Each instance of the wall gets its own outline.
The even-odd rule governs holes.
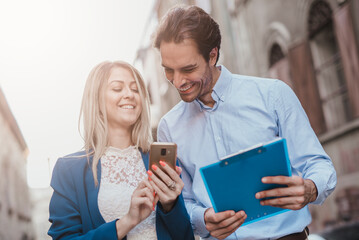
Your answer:
[[[0,175],[0,240],[25,239],[35,239],[31,214],[32,204],[31,200],[30,200],[26,177],[26,167],[27,147],[17,126],[16,122],[11,113],[1,89],[0,90]]]

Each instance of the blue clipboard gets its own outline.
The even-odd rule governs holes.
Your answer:
[[[200,168],[200,172],[215,212],[220,212],[228,210],[234,210],[235,212],[243,210],[247,213],[247,218],[242,226],[270,217],[290,210],[269,206],[264,206],[260,205],[260,200],[255,198],[255,194],[260,191],[276,188],[282,186],[275,184],[262,184],[261,178],[267,176],[292,176],[286,145],[286,139],[280,138],[268,143],[257,145],[251,148],[225,157],[219,162]]]

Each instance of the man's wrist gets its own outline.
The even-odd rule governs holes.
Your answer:
[[[204,222],[206,225],[206,214],[210,208],[207,208],[204,212],[203,217],[204,215]]]
[[[310,179],[305,179],[305,183],[308,187],[309,186],[310,191],[310,195],[311,197],[309,203],[313,202],[317,199],[318,193],[317,187],[316,186],[314,182]]]

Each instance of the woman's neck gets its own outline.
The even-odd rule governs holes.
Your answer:
[[[131,145],[133,145],[133,143],[131,139],[131,129],[123,129],[117,128],[115,129],[109,128],[108,134],[109,138],[109,146],[115,147],[120,149],[124,149],[130,146]]]

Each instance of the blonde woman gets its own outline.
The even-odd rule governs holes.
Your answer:
[[[84,137],[84,151],[75,153],[59,159],[54,167],[51,185],[54,191],[50,204],[50,219],[51,225],[48,234],[54,239],[194,239],[193,234],[181,193],[184,184],[179,176],[181,170],[178,166],[176,171],[167,166],[160,168],[155,167],[148,170],[148,152],[152,138],[150,126],[149,98],[145,84],[139,72],[128,63],[118,61],[100,63],[91,72],[87,80],[83,96],[80,119],[83,119]],[[165,183],[174,181],[175,185],[169,188]],[[162,179],[157,178],[152,172],[156,172]]]

